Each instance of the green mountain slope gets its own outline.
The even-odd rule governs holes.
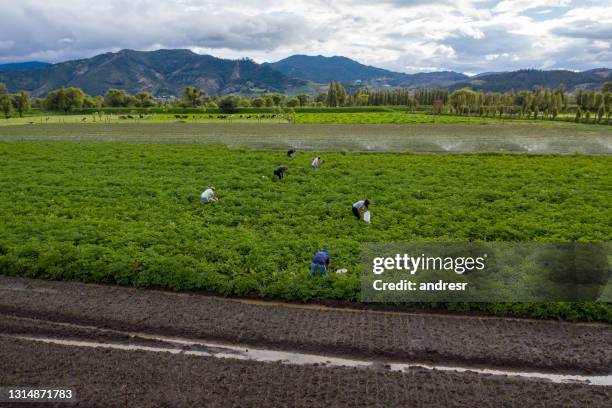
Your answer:
[[[159,96],[166,95],[178,95],[184,86],[194,86],[204,90],[210,94],[273,92],[292,92],[308,85],[306,81],[288,77],[268,66],[259,64],[247,59],[237,60],[222,59],[207,55],[200,55],[187,50],[160,50],[148,52],[123,50],[115,53],[106,53],[87,59],[77,60],[54,64],[44,68],[0,72],[0,82],[4,82],[10,91],[27,90],[38,96],[60,87],[76,86],[93,95],[103,94],[110,88],[120,88],[132,93],[140,91],[147,91]]]
[[[398,79],[406,74],[403,74],[361,64],[351,59],[340,56],[327,57],[321,56],[294,55],[268,65],[288,76],[300,78],[319,83],[327,83],[331,81],[337,81],[346,82],[359,80],[364,81],[379,79]]]
[[[339,56],[328,57],[320,56],[294,55],[268,65],[288,76],[300,78],[319,83],[327,83],[331,81],[338,81],[352,85],[359,84],[375,87],[389,86],[408,87],[440,87],[447,86],[455,82],[470,78],[464,74],[448,71],[410,74],[395,72],[359,63],[351,59]]]
[[[25,90],[36,96],[42,96],[54,89],[61,87],[76,86],[93,95],[103,94],[110,88],[120,88],[132,93],[146,91],[158,96],[177,96],[185,86],[194,86],[212,95],[237,94],[250,95],[271,92],[279,92],[289,94],[321,92],[330,81],[341,81],[351,90],[364,86],[372,88],[392,87],[425,88],[447,87],[452,90],[464,87],[485,91],[531,90],[536,85],[553,89],[563,83],[569,92],[579,87],[597,89],[605,82],[612,80],[612,70],[603,68],[580,72],[561,70],[523,70],[508,72],[485,73],[470,77],[453,71],[444,71],[410,74],[395,72],[363,64],[345,57],[334,57],[295,55],[274,63],[258,64],[249,59],[232,60],[197,54],[187,50],[162,50],[147,52],[128,50],[98,55],[91,58],[71,61],[45,66],[11,66],[10,70],[0,71],[0,82],[5,83],[10,92]]]
[[[36,61],[28,61],[26,62],[14,63],[0,64],[0,72],[32,68],[41,68],[50,65],[49,63]]]
[[[464,87],[469,87],[476,90],[492,91],[497,92],[504,92],[512,90],[529,90],[536,86],[540,86],[546,88],[555,88],[563,83],[567,90],[572,91],[579,87],[593,89],[599,89],[604,82],[612,80],[612,70],[605,68],[601,68],[580,72],[576,72],[565,70],[551,70],[547,71],[537,70],[522,70],[509,72],[486,74],[482,74],[464,81],[457,82],[451,86],[451,89],[456,89]]]

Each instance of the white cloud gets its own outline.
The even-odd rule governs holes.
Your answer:
[[[565,7],[570,5],[571,0],[504,0],[499,3],[493,8],[493,12],[510,12],[519,13],[527,10],[539,8],[550,7]]]
[[[23,0],[19,1],[0,0],[0,58],[0,63],[37,59],[55,62],[68,59],[87,57],[103,52],[128,48],[146,50],[161,48],[189,48],[197,52],[230,58],[252,57],[257,61],[272,61],[297,53],[305,54],[343,55],[371,65],[407,72],[441,70],[476,72],[524,68],[565,67],[583,69],[611,65],[612,7],[608,1],[594,0],[573,1],[567,0],[440,0],[384,0],[377,2],[362,0],[295,0],[288,2],[257,0],[227,2],[214,0],[108,0],[101,2],[58,0]],[[1,4],[10,2],[10,7]]]
[[[10,40],[0,40],[0,50],[5,49],[9,49],[15,46],[15,42]]]

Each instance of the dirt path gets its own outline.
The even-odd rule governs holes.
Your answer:
[[[585,372],[609,374],[612,366],[612,325],[582,324],[515,319],[399,314],[290,307],[274,304],[256,304],[205,296],[76,283],[50,282],[0,276],[0,314],[101,327],[121,331],[139,332],[251,345],[290,351],[315,352],[341,356],[351,356],[417,363],[435,363],[554,371],[559,372]],[[23,323],[16,325],[7,319],[0,319],[0,333],[46,334],[44,325],[34,324],[25,329]]]

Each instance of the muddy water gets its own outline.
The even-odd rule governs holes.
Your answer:
[[[479,367],[448,366],[397,362],[385,362],[373,360],[360,360],[297,352],[290,352],[225,344],[182,338],[152,335],[144,333],[126,332],[129,336],[163,342],[168,345],[162,346],[149,346],[133,344],[124,344],[108,342],[50,338],[19,335],[2,335],[6,337],[17,338],[23,340],[33,341],[77,347],[93,347],[126,350],[135,350],[223,358],[264,362],[278,362],[297,365],[341,366],[365,369],[387,369],[393,371],[406,371],[415,368],[444,371],[465,372],[474,372],[479,374],[488,375],[506,376],[550,381],[556,383],[579,383],[591,385],[612,386],[612,375],[600,375],[596,376],[569,374],[558,374],[538,372],[528,372],[511,370],[491,369]],[[195,346],[199,349],[186,349]]]

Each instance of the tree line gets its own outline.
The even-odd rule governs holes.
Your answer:
[[[582,120],[589,123],[592,113],[598,123],[599,121],[600,123],[605,114],[606,122],[610,123],[610,119],[612,112],[612,82],[606,82],[602,88],[601,92],[585,90],[580,89],[575,93],[576,106],[575,122],[579,122]]]
[[[379,89],[373,89],[363,88],[356,90],[353,94],[349,94],[340,82],[330,82],[327,94],[320,94],[315,100],[329,107],[354,106],[407,106],[413,108],[419,105],[433,105],[435,100],[440,100],[442,104],[447,104],[449,93],[448,89],[443,88],[423,89],[411,90],[407,88]]]
[[[30,98],[29,94],[25,92],[21,92],[14,94],[10,94],[7,90],[4,84],[0,83],[0,110],[4,115],[5,117],[9,117],[14,111],[18,112],[19,116],[23,116],[24,113],[31,109],[31,105]]]
[[[417,106],[439,106],[439,113],[443,112],[458,115],[467,115],[549,119],[555,120],[561,112],[575,111],[575,121],[601,123],[605,119],[609,124],[612,111],[612,82],[605,82],[600,91],[578,89],[573,95],[567,93],[563,85],[553,89],[547,89],[537,86],[530,91],[488,92],[481,92],[466,88],[456,90],[451,93],[444,88],[410,90],[406,89],[358,89],[352,94],[348,94],[340,82],[331,82],[327,93],[320,96],[328,107],[353,106],[404,105],[411,111]]]
[[[600,91],[578,89],[573,96],[568,94],[563,86],[553,89],[543,89],[537,86],[531,91],[512,91],[503,93],[493,92],[478,92],[468,88],[459,89],[449,94],[448,112],[459,115],[498,116],[555,120],[561,112],[570,112],[570,107],[575,110],[575,121],[591,122],[591,115],[598,124],[605,119],[609,124],[612,111],[612,82],[606,82]]]
[[[109,89],[104,95],[92,96],[85,93],[82,89],[75,87],[65,87],[52,90],[43,98],[32,98],[26,91],[10,95],[4,84],[0,83],[0,110],[7,118],[16,113],[20,116],[32,108],[65,113],[87,109],[112,108],[150,108],[154,107],[171,108],[218,108],[225,112],[230,113],[241,107],[279,107],[284,106],[289,108],[312,105],[313,101],[310,95],[299,95],[289,98],[282,94],[268,94],[256,97],[247,97],[235,95],[221,96],[209,96],[203,91],[190,86],[184,88],[180,97],[172,99],[156,98],[149,92],[139,92],[132,95],[121,89]]]
[[[564,86],[553,89],[546,89],[536,86],[531,91],[481,92],[466,88],[450,92],[446,88],[418,89],[397,88],[389,89],[377,89],[359,88],[350,94],[340,82],[331,82],[327,90],[314,96],[303,94],[291,97],[281,94],[273,93],[252,97],[234,95],[222,96],[207,95],[204,91],[188,86],[183,89],[180,97],[172,99],[155,98],[150,92],[139,92],[132,95],[121,89],[109,89],[104,95],[92,96],[75,87],[60,88],[49,92],[45,98],[32,98],[25,92],[10,94],[4,85],[0,83],[0,109],[6,118],[16,113],[20,116],[32,108],[36,108],[66,113],[86,109],[130,107],[141,108],[159,107],[194,108],[217,108],[226,113],[236,112],[240,107],[271,107],[277,109],[283,107],[291,108],[309,106],[346,107],[359,106],[404,106],[411,112],[419,106],[434,106],[434,112],[461,115],[467,115],[551,119],[556,119],[561,112],[575,112],[576,122],[610,121],[612,106],[612,82],[606,82],[599,91],[579,89],[573,94],[566,93]]]

